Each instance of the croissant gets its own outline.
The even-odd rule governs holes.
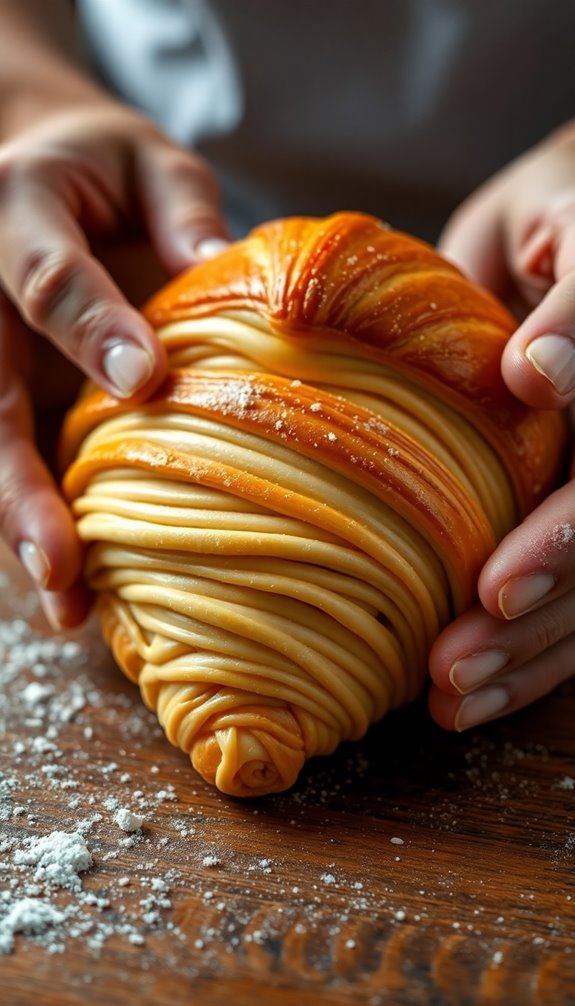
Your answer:
[[[252,797],[292,786],[306,758],[331,753],[341,741],[357,739],[386,712],[415,698],[424,686],[429,649],[441,628],[473,602],[479,570],[497,543],[558,481],[565,444],[564,424],[557,414],[532,411],[509,395],[500,376],[500,357],[515,320],[492,296],[478,288],[428,246],[360,213],[338,213],[325,219],[293,218],[265,224],[218,256],[187,271],[160,291],[143,311],[169,351],[170,376],[150,402],[135,407],[91,386],[68,415],[64,426],[65,490],[87,549],[86,576],[97,597],[104,634],[125,674],[139,685],[145,703],[155,710],[170,742],[188,753],[196,770],[227,794]]]

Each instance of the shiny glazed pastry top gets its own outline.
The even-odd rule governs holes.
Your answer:
[[[145,702],[156,711],[170,741],[188,753],[195,768],[224,792],[239,796],[260,795],[291,787],[306,757],[332,752],[341,740],[361,738],[371,722],[418,695],[425,680],[428,651],[441,628],[474,601],[478,572],[496,544],[558,482],[565,442],[562,417],[529,409],[513,398],[500,377],[501,352],[515,325],[510,313],[427,246],[363,214],[339,213],[325,219],[292,218],[263,225],[215,259],[192,268],[165,287],[146,305],[145,314],[168,349],[171,374],[151,401],[135,407],[91,386],[66,419],[62,442],[69,467],[63,484],[87,548],[86,575],[97,596],[104,632],[124,673],[139,684]]]

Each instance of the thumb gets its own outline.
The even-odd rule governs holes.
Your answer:
[[[212,256],[225,248],[229,242],[229,233],[222,216],[218,186],[210,167],[202,158],[175,146],[162,138],[139,150],[136,172],[140,201],[147,227],[160,259],[171,274],[176,273],[198,261]]]
[[[545,409],[561,408],[575,401],[575,203],[553,228],[549,228],[546,246],[541,245],[538,250],[538,259],[545,263],[545,270],[552,284],[545,296],[520,326],[507,344],[502,361],[502,372],[507,385],[514,394],[529,405]]]

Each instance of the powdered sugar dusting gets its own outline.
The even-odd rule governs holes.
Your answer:
[[[193,401],[196,406],[221,415],[231,415],[243,418],[248,414],[253,404],[254,396],[258,394],[258,388],[249,377],[234,376],[229,378],[222,377],[215,383],[207,383],[200,388],[194,389]]]

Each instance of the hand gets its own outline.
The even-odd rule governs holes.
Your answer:
[[[438,638],[431,653],[430,670],[433,681],[429,698],[432,715],[443,727],[464,729],[516,710],[541,697],[575,672],[575,481],[571,481],[549,497],[502,541],[483,569],[478,584],[480,604],[453,622]],[[507,345],[502,362],[503,377],[513,393],[528,404],[545,409],[562,408],[575,401],[575,130],[571,125],[519,159],[465,202],[449,223],[440,242],[441,250],[476,280],[516,304],[519,297],[530,310]]]
[[[163,347],[91,249],[98,240],[116,240],[144,231],[167,273],[174,273],[225,245],[226,231],[220,215],[216,187],[209,169],[201,160],[172,145],[150,122],[134,112],[106,99],[83,107],[47,116],[10,137],[0,148],[0,533],[19,556],[37,584],[46,615],[55,628],[78,624],[85,616],[89,603],[80,581],[81,550],[73,519],[34,443],[33,408],[30,387],[39,352],[31,349],[31,330],[42,335],[85,374],[117,396],[146,398],[165,376],[166,361]],[[44,371],[41,377],[50,390],[66,369],[64,360],[56,372]]]

